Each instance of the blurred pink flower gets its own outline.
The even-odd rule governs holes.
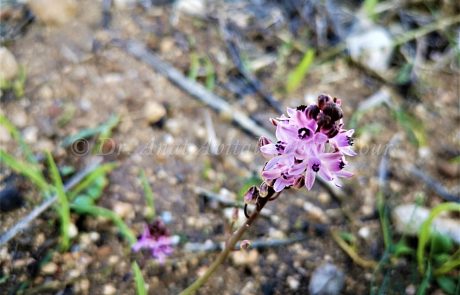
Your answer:
[[[144,230],[141,236],[136,243],[132,247],[133,252],[137,252],[142,249],[147,249],[151,250],[152,256],[162,264],[168,256],[172,255],[173,249],[173,242],[166,228],[160,220],[156,220],[151,226],[145,225]]]

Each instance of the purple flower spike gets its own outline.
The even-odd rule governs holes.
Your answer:
[[[164,225],[160,220],[156,220],[151,226],[145,225],[144,230],[141,236],[136,243],[132,247],[133,252],[137,252],[142,249],[147,249],[151,250],[152,256],[162,264],[164,263],[166,258],[172,254],[173,250],[173,242],[170,236],[168,231]]]
[[[353,143],[352,137],[354,130],[343,130],[343,112],[341,108],[341,100],[327,95],[319,95],[317,105],[303,106],[287,109],[287,114],[275,119],[270,119],[276,127],[276,143],[264,138],[259,141],[260,150],[264,156],[270,159],[266,164],[263,170],[262,175],[266,182],[270,184],[276,192],[292,186],[296,188],[305,185],[309,191],[314,183],[317,176],[336,185],[341,186],[340,178],[348,178],[352,176],[351,172],[344,170],[346,163],[345,156],[355,156],[356,152],[351,147]]]

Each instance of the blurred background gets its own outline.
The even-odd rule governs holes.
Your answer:
[[[348,162],[355,174],[341,189],[317,182],[312,190],[290,190],[264,209],[264,213],[245,237],[253,242],[252,249],[236,251],[201,290],[199,294],[460,294],[460,217],[458,208],[460,189],[460,5],[457,1],[379,0],[352,1],[252,0],[245,1],[169,0],[0,0],[0,145],[0,294],[178,294],[206,270],[230,232],[234,207],[241,208],[243,194],[251,185],[261,183],[259,174],[264,162],[257,148],[258,136],[275,133],[269,118],[279,116],[286,108],[315,102],[318,95],[323,92],[342,99],[345,127],[355,129],[354,148],[359,154]],[[145,225],[157,217],[163,221],[175,241],[174,252],[162,265],[147,252],[132,253],[130,247]],[[239,223],[246,218],[239,208]],[[142,293],[143,279],[147,289]]]

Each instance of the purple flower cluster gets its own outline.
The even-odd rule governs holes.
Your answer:
[[[137,252],[141,249],[147,249],[151,250],[152,256],[160,262],[160,263],[164,263],[166,257],[172,254],[173,250],[173,241],[170,236],[169,232],[161,220],[156,220],[151,226],[145,225],[144,230],[141,236],[138,240],[132,247],[133,251]]]
[[[313,185],[317,175],[324,180],[332,182],[338,186],[342,185],[339,178],[343,177],[348,178],[352,176],[351,172],[344,170],[346,164],[345,155],[355,157],[356,153],[352,149],[353,141],[352,137],[354,130],[343,130],[343,115],[340,99],[332,98],[327,95],[319,95],[318,103],[307,106],[301,105],[295,109],[287,108],[287,114],[276,119],[272,119],[272,123],[276,126],[276,134],[277,142],[272,142],[268,139],[263,137],[259,140],[260,149],[263,155],[269,159],[263,170],[262,175],[266,182],[270,184],[276,192],[281,192],[284,188],[293,186],[299,188],[305,185],[309,191]]]

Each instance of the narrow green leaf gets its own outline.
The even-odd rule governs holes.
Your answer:
[[[200,63],[198,55],[195,53],[191,53],[190,56],[190,66],[188,74],[188,78],[194,81],[197,79],[198,74],[200,66]]]
[[[447,211],[460,211],[460,204],[455,203],[451,202],[446,202],[448,203],[443,203],[434,208],[430,213],[426,221],[422,224],[419,235],[419,240],[417,250],[417,256],[418,266],[421,273],[425,272],[424,271],[424,250],[429,240],[431,233],[431,226],[434,219],[440,214]]]
[[[136,287],[137,295],[146,295],[147,293],[145,287],[145,282],[140,268],[137,262],[132,262],[132,269],[134,274],[134,278]]]
[[[215,85],[215,71],[214,66],[212,62],[209,57],[206,57],[205,60],[206,77],[206,81],[205,84],[207,89],[211,91],[214,89]]]
[[[47,182],[44,178],[40,171],[34,166],[32,164],[23,162],[14,158],[14,157],[3,150],[0,150],[0,162],[3,162],[13,170],[23,175],[27,178],[39,188],[42,193],[46,194],[49,190],[49,186]]]
[[[68,200],[65,191],[58,169],[51,154],[47,151],[47,155],[50,171],[51,177],[52,177],[58,200],[58,214],[60,215],[61,229],[61,250],[66,251],[69,247],[70,243],[69,238],[70,216],[70,212]]]
[[[104,176],[118,166],[118,163],[107,163],[98,167],[85,177],[83,181],[78,184],[69,194],[69,199],[72,200],[80,193],[85,190],[91,185],[99,178],[102,176]]]
[[[441,276],[436,278],[436,281],[443,291],[450,295],[454,295],[455,293],[456,288],[456,284],[453,278],[445,276]]]
[[[18,142],[25,157],[28,162],[35,164],[39,163],[38,162],[33,154],[31,149],[30,148],[25,142],[21,134],[17,128],[14,125],[6,116],[2,115],[0,115],[0,125],[4,126],[6,128],[13,138],[15,140]]]
[[[154,197],[153,192],[143,169],[140,173],[141,181],[143,186],[145,199],[146,199],[146,203],[149,209],[149,211],[147,215],[147,220],[148,218],[151,222],[153,220],[156,214],[155,206],[154,201]]]
[[[289,94],[290,93],[297,89],[300,84],[305,77],[308,72],[308,71],[314,60],[315,54],[315,53],[314,49],[310,48],[309,48],[304,55],[301,61],[295,68],[291,73],[290,72],[287,79],[286,90]]]
[[[76,211],[82,214],[89,214],[95,216],[99,216],[111,220],[118,228],[123,237],[128,241],[130,245],[134,244],[136,241],[136,237],[130,229],[125,223],[117,214],[110,210],[102,207],[92,205],[84,204],[83,202],[77,204],[73,202],[70,206],[71,209]]]

